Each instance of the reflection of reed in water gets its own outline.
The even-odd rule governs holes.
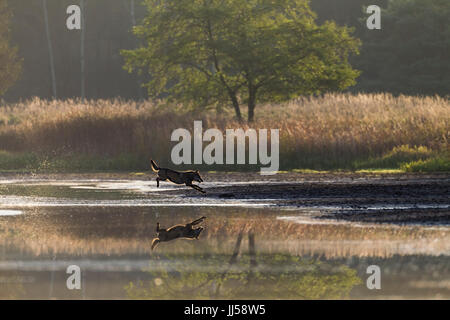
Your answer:
[[[24,283],[32,282],[33,278],[26,276],[14,271],[2,271],[0,274],[0,299],[18,299],[22,298],[25,293]]]
[[[356,271],[345,266],[329,264],[312,259],[304,259],[294,256],[281,254],[261,255],[256,254],[255,236],[252,232],[248,233],[249,254],[240,254],[243,236],[243,229],[238,235],[231,255],[201,255],[193,257],[199,263],[195,265],[190,264],[179,255],[165,255],[151,261],[149,271],[151,278],[148,282],[139,281],[130,283],[125,289],[129,298],[142,299],[214,299],[307,299],[329,299],[348,298],[351,288],[363,282],[356,276]]]
[[[450,229],[436,229],[416,227],[396,227],[382,226],[354,227],[350,225],[326,225],[300,224],[276,219],[276,215],[269,211],[238,209],[214,209],[209,211],[202,208],[201,213],[209,216],[207,225],[199,240],[194,243],[182,240],[168,243],[158,249],[168,253],[187,253],[196,254],[206,252],[217,254],[229,254],[234,248],[236,237],[243,227],[245,233],[251,230],[258,238],[258,252],[263,253],[288,253],[294,255],[323,255],[328,257],[368,256],[389,257],[393,255],[420,254],[437,255],[450,253]],[[48,209],[51,214],[46,214],[44,209],[37,210],[37,215],[27,210],[23,216],[0,218],[0,246],[8,250],[36,256],[50,256],[64,254],[85,256],[94,255],[150,255],[156,217],[152,214],[143,214],[139,208],[136,211],[110,208],[82,209]],[[198,217],[198,212],[173,212],[173,209],[159,209],[161,213],[159,219],[162,225],[172,225],[176,222],[193,220]],[[244,246],[250,240],[243,239]],[[57,210],[65,210],[63,215]]]

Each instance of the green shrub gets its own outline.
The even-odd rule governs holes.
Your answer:
[[[428,148],[424,146],[417,146],[411,147],[408,145],[403,145],[392,148],[392,150],[380,157],[374,158],[370,158],[367,160],[354,163],[356,169],[381,168],[386,168],[393,169],[400,168],[404,163],[408,163],[417,161],[421,161],[429,159],[433,157],[434,152]]]
[[[425,160],[419,160],[407,163],[402,164],[401,169],[407,172],[450,172],[450,157],[438,157]]]

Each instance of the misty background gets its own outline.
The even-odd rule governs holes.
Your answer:
[[[449,93],[447,81],[450,70],[448,43],[445,46],[445,31],[446,22],[430,13],[428,21],[411,21],[413,16],[406,14],[405,21],[396,21],[395,30],[390,24],[389,18],[382,15],[382,30],[367,30],[366,19],[370,15],[364,12],[364,7],[375,4],[385,9],[389,0],[311,0],[311,7],[317,14],[319,23],[328,20],[334,20],[340,25],[355,27],[354,36],[362,40],[361,55],[351,57],[350,62],[354,68],[363,71],[356,84],[347,90],[351,92],[384,92],[426,95],[444,95]],[[132,32],[133,25],[138,24],[146,14],[146,9],[140,0],[85,0],[85,94],[87,99],[112,98],[119,98],[138,100],[147,98],[146,89],[140,87],[149,75],[128,74],[123,68],[124,60],[119,50],[136,48],[140,44]],[[7,2],[13,14],[11,25],[11,45],[18,47],[18,54],[23,60],[23,69],[19,79],[2,98],[9,102],[27,99],[37,96],[44,99],[53,97],[49,50],[43,1],[39,0],[16,0]],[[66,10],[69,5],[75,4],[79,5],[81,1],[65,0],[46,0],[50,41],[55,68],[57,99],[63,99],[80,97],[81,89],[80,47],[81,37],[81,30],[68,30],[66,26]],[[397,37],[405,40],[405,44],[398,44],[398,39],[392,38],[392,32],[397,32]],[[414,37],[420,44],[408,42],[409,37]],[[444,37],[441,44],[437,44],[439,37]],[[442,28],[442,33],[431,31]],[[437,25],[429,26],[433,23],[443,24]]]
[[[85,15],[85,66],[86,98],[91,99],[120,97],[127,99],[141,99],[147,97],[146,90],[139,85],[146,79],[127,73],[123,68],[124,60],[119,50],[136,48],[139,44],[132,32],[133,22],[139,23],[146,13],[146,9],[140,0],[86,0]],[[52,98],[52,89],[49,52],[47,41],[43,3],[39,0],[15,0],[7,2],[13,13],[11,24],[11,44],[18,47],[20,56],[23,60],[23,70],[18,82],[4,95],[5,101],[15,101],[33,97]],[[68,30],[66,26],[66,8],[72,4],[79,4],[80,1],[66,0],[48,0],[47,5],[50,36],[53,52],[58,99],[79,97],[81,92],[80,46],[81,30]],[[349,0],[338,1],[332,0],[312,0],[313,11],[318,12],[319,20],[335,19],[340,25],[347,24],[361,29],[366,26],[357,20],[363,16],[362,5],[366,2],[374,3],[374,1]],[[382,6],[385,1],[375,1]]]

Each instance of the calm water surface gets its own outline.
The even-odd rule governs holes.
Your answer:
[[[328,206],[280,206],[275,199],[230,199],[186,197],[181,193],[174,195],[166,192],[182,188],[166,184],[158,190],[152,181],[101,180],[69,181],[4,180],[0,187],[0,298],[79,299],[157,298],[168,299],[215,298],[219,299],[264,298],[311,299],[450,298],[450,227],[443,225],[401,225],[338,221],[326,218],[326,215],[343,208]],[[198,240],[179,239],[161,244],[152,251],[151,242],[155,235],[156,221],[163,227],[187,223],[203,216],[208,217],[201,225],[204,229]],[[68,290],[66,286],[67,275],[66,270],[69,265],[78,265],[81,270],[81,290]],[[366,285],[367,269],[371,265],[378,265],[381,271],[381,290],[369,290]],[[205,183],[204,187],[226,185],[230,183]]]

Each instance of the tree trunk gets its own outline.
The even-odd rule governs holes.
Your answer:
[[[48,48],[49,54],[50,70],[51,74],[52,90],[53,99],[57,99],[57,90],[56,83],[55,66],[54,61],[52,44],[50,34],[49,22],[48,15],[47,4],[47,0],[43,0],[42,4],[43,4],[44,17],[46,33]]]
[[[233,97],[232,100],[236,115],[237,118],[240,123],[242,120],[242,116],[240,110],[239,104],[238,101],[236,97]]]
[[[254,121],[254,113],[255,105],[253,104],[249,104],[248,109],[248,122],[251,123]]]
[[[255,269],[257,266],[256,256],[255,237],[253,232],[248,233],[249,248],[250,262],[250,267],[247,279],[249,283],[250,282],[254,280],[254,273]]]
[[[85,0],[81,0],[81,20],[82,18],[81,25],[81,36],[80,55],[81,77],[81,99],[84,104],[85,98],[85,25],[86,27],[85,21],[86,17],[85,10],[86,3],[85,5]]]
[[[130,7],[130,11],[132,27],[134,27],[138,24],[136,22],[135,7],[135,1],[133,0],[131,0]],[[138,96],[140,101],[143,100],[143,96],[141,82],[141,76],[139,75],[137,75],[137,84]],[[138,45],[138,43],[136,39],[136,48]]]
[[[231,92],[229,92],[230,98],[232,102],[233,106],[235,110],[236,116],[239,122],[243,121],[242,120],[242,117],[238,100],[235,94]]]
[[[243,236],[244,229],[241,229],[240,233],[238,235],[236,243],[234,248],[233,253],[229,261],[228,268],[220,275],[221,280],[217,285],[214,295],[215,298],[218,298],[220,293],[220,289],[222,284],[222,282],[231,268],[237,261],[240,249]]]
[[[254,121],[254,111],[256,104],[256,90],[252,89],[254,88],[249,88],[249,92],[248,107],[248,122],[250,123]]]

